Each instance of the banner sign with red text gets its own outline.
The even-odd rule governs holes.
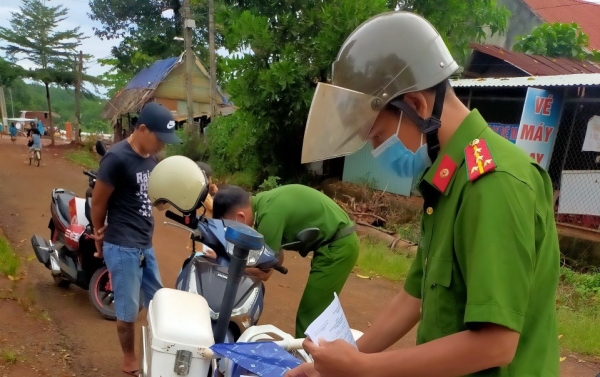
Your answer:
[[[563,97],[562,93],[553,92],[545,90],[533,88],[528,88],[516,142],[516,145],[520,147],[525,151],[545,169],[547,170],[549,165],[551,156],[558,131],[563,107]]]

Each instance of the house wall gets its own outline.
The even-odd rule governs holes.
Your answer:
[[[177,109],[177,100],[170,99],[164,98],[155,98],[155,102],[156,102],[162,105],[171,111],[176,111]]]
[[[543,23],[527,5],[521,0],[497,0],[498,6],[504,6],[512,13],[507,24],[507,32],[503,35],[496,34],[492,37],[488,29],[487,34],[488,36],[484,43],[487,44],[492,44],[511,50],[517,36],[523,35],[527,35],[537,26]]]
[[[172,70],[167,77],[163,80],[154,93],[156,100],[164,105],[172,111],[176,111],[178,116],[187,116],[187,97],[186,82],[185,65],[181,64]],[[192,81],[193,87],[193,92],[194,114],[196,118],[210,113],[210,98],[209,94],[210,88],[210,79],[196,66],[194,66],[194,76]],[[216,103],[223,103],[219,96]]]
[[[23,112],[21,113],[21,117],[26,118],[33,119],[37,118],[40,122],[41,121],[44,127],[49,127],[50,125],[50,120],[48,116],[48,113],[43,111],[26,111],[28,112]],[[54,122],[54,126],[57,127],[58,123],[56,118],[55,116]]]

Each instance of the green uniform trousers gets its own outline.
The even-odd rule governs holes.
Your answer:
[[[356,232],[323,246],[316,251],[313,256],[309,277],[297,312],[295,337],[300,338],[305,337],[304,333],[307,328],[331,303],[334,298],[334,292],[339,295],[357,260],[359,253],[359,240]]]

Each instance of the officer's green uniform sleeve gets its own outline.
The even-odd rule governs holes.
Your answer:
[[[422,255],[421,247],[418,247],[417,254],[411,266],[408,274],[404,284],[404,289],[407,293],[416,298],[421,299],[422,295],[421,289],[423,276]]]
[[[479,178],[466,192],[455,223],[455,247],[461,271],[465,273],[464,277],[467,289],[467,301],[465,310],[464,323],[468,328],[477,323],[491,323],[498,324],[520,333],[524,322],[524,315],[527,309],[535,262],[535,242],[536,198],[532,188],[505,172],[498,171]]]
[[[256,231],[263,235],[265,244],[269,246],[275,253],[279,253],[281,248],[283,233],[285,226],[285,216],[280,215],[276,213],[271,212],[262,216],[259,222]]]

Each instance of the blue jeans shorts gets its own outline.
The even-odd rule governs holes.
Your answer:
[[[104,242],[103,247],[103,253],[106,265],[111,275],[111,282],[114,294],[114,302],[117,320],[133,323],[136,319],[139,312],[140,296],[140,292],[143,293],[143,302],[146,309],[157,290],[163,288],[153,248],[143,249],[120,246]],[[141,266],[141,256],[143,255],[145,259],[145,267]]]

